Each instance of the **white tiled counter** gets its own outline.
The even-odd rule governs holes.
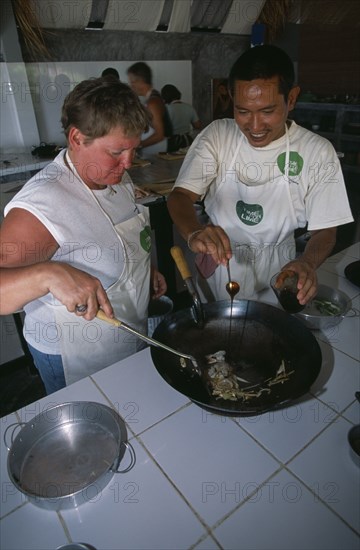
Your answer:
[[[114,407],[126,422],[129,439],[136,453],[136,465],[126,474],[115,474],[107,487],[76,509],[54,512],[41,509],[26,501],[9,480],[6,467],[7,450],[1,441],[1,470],[2,488],[0,529],[2,550],[50,550],[72,541],[92,544],[97,550],[144,549],[239,549],[358,550],[360,545],[359,466],[352,459],[347,439],[349,429],[360,422],[360,405],[353,394],[360,389],[359,348],[360,318],[355,314],[330,331],[316,333],[323,356],[322,371],[308,394],[288,408],[252,417],[233,418],[209,414],[167,385],[154,368],[148,349],[1,419],[1,432],[13,421],[26,422],[50,406],[70,401],[94,401]],[[360,289],[344,278],[344,266],[360,258],[360,245],[356,245],[330,258],[319,271],[320,282],[337,286],[353,300],[353,308],[360,309]],[[271,293],[265,293],[264,300],[274,302]]]

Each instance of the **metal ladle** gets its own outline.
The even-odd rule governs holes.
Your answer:
[[[191,355],[185,354],[178,351],[158,341],[139,332],[123,322],[116,318],[111,318],[106,315],[103,310],[99,309],[96,315],[97,318],[108,323],[118,327],[136,336],[142,340],[153,346],[161,348],[186,360],[187,360],[186,365],[194,372],[198,375],[200,375],[201,371],[195,358]],[[189,360],[191,364],[188,363]]]
[[[226,290],[230,296],[231,300],[233,300],[240,290],[240,286],[237,282],[233,281],[232,281],[230,272],[229,261],[227,263],[228,280],[229,279],[228,283],[226,285]]]

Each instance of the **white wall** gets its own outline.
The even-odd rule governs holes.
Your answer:
[[[24,63],[0,63],[0,84],[1,88],[0,107],[0,115],[1,119],[0,132],[0,151],[5,152],[13,150],[30,150],[32,145],[37,145],[39,141],[39,137],[28,80]]]
[[[26,79],[19,69],[19,64],[13,63],[2,64],[1,83],[2,87],[1,110],[1,150],[15,148],[20,148],[24,145],[30,150],[32,146],[38,145],[40,141],[61,145],[65,144],[60,122],[61,109],[65,96],[79,82],[87,78],[100,76],[103,69],[111,66],[117,69],[121,80],[127,83],[127,69],[133,62],[122,61],[106,62],[77,62],[33,63],[26,64]],[[153,85],[159,90],[164,85],[170,83],[178,87],[181,92],[184,101],[192,102],[192,84],[191,61],[147,61],[153,72]],[[25,119],[29,127],[28,120],[32,113],[34,121],[32,125],[36,131],[33,135],[24,140],[21,122]],[[7,92],[10,86],[12,93]]]

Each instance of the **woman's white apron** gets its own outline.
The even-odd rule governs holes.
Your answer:
[[[66,382],[70,384],[134,353],[143,348],[145,344],[139,339],[123,330],[96,319],[89,321],[68,312],[64,306],[54,306],[58,334],[61,344],[61,352]],[[124,268],[118,280],[107,289],[107,294],[115,312],[116,317],[143,333],[147,334],[147,312],[150,294],[150,258],[151,238],[148,208],[138,205],[138,214],[131,218],[114,226],[124,254]]]
[[[254,186],[247,185],[236,175],[235,164],[238,153],[245,138],[242,136],[229,167],[215,194],[210,201],[205,203],[206,211],[212,224],[224,227],[230,239],[233,256],[230,262],[231,277],[240,284],[240,292],[235,299],[257,299],[260,291],[269,286],[270,277],[280,270],[282,266],[295,257],[294,229],[299,227],[292,201],[290,185],[297,185],[289,182],[289,169],[290,145],[287,127],[285,127],[286,139],[285,172],[264,185]],[[228,280],[226,267],[218,266],[213,275],[199,284],[202,288],[207,282],[214,300],[228,300],[229,296],[225,287]],[[203,293],[209,296],[209,288]]]

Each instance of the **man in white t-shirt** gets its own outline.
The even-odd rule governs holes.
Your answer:
[[[340,164],[334,149],[330,142],[288,120],[288,113],[294,108],[300,89],[294,85],[294,70],[292,62],[284,51],[272,45],[251,47],[233,65],[229,78],[229,88],[234,104],[234,119],[216,120],[200,133],[190,148],[168,201],[170,215],[191,250],[197,254],[196,262],[213,299],[229,299],[225,288],[228,278],[226,267],[229,261],[232,278],[240,283],[240,292],[237,298],[256,299],[260,291],[269,286],[270,277],[279,270],[290,269],[298,275],[298,301],[304,305],[315,295],[317,288],[316,270],[332,251],[336,240],[336,227],[353,221]],[[307,226],[311,236],[302,255],[295,258],[294,229]],[[203,226],[197,217],[193,204],[202,198],[210,222]]]

